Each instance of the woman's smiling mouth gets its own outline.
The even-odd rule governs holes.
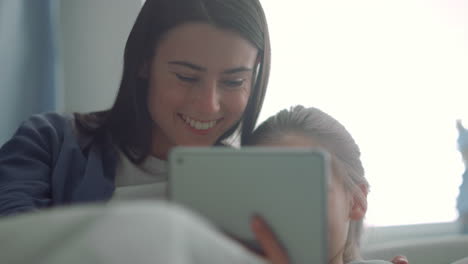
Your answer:
[[[223,119],[221,118],[214,120],[208,121],[204,121],[196,120],[192,118],[182,114],[179,114],[179,115],[184,122],[190,127],[197,130],[202,130],[206,131],[212,128],[218,123]]]

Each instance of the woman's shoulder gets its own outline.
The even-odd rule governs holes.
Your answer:
[[[94,142],[101,142],[104,147],[108,147],[111,142],[109,142],[109,136],[105,133],[100,133],[101,118],[104,114],[100,112],[85,114],[74,113],[72,114],[68,113],[48,112],[33,115],[23,123],[18,131],[21,131],[21,127],[27,130],[34,130],[43,138],[47,139],[47,141],[53,144],[60,144],[64,141],[72,145],[78,145],[80,149],[85,150]]]
[[[65,137],[76,137],[78,141],[88,141],[92,138],[96,131],[96,127],[90,128],[87,117],[92,115],[86,115],[74,113],[45,112],[45,113],[34,114],[25,120],[18,128],[17,133],[31,133],[32,131],[42,136],[62,138]]]
[[[70,115],[52,112],[44,113],[34,114],[30,116],[21,123],[11,138],[2,145],[2,150],[3,152],[16,149],[41,149],[49,151],[53,151],[60,147],[65,137],[72,137],[73,126],[72,123],[73,117]]]
[[[105,152],[105,157],[110,157],[114,161],[114,146],[108,136],[104,138],[96,136],[96,133],[84,133],[77,122],[76,114],[72,114],[53,112],[44,113],[34,114],[22,122],[12,137],[3,144],[0,149],[0,155],[5,155],[9,154],[14,155],[18,154],[16,150],[22,150],[21,155],[26,153],[26,155],[45,154],[54,160],[63,153],[70,153],[71,150],[79,150],[86,156],[91,147],[95,147],[97,150]]]
[[[47,112],[43,113],[40,113],[32,115],[28,118],[21,124],[20,128],[27,128],[36,130],[40,131],[47,130],[64,130],[65,126],[70,126],[73,119],[74,119],[72,115],[62,113],[54,112]]]
[[[72,128],[73,116],[66,114],[54,112],[47,112],[31,115],[28,119],[24,120],[17,130],[15,134],[30,135],[39,135],[43,137],[47,137],[62,138],[65,131]]]

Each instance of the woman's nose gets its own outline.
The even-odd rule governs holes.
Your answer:
[[[207,113],[209,114],[218,112],[220,109],[220,96],[218,88],[218,82],[213,80],[214,81],[206,81],[202,83],[201,87],[193,90],[193,95],[195,103],[198,109],[196,110],[202,113]]]

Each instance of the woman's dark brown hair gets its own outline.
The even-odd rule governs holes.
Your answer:
[[[82,133],[94,134],[96,136],[110,136],[112,142],[122,150],[129,159],[136,163],[143,161],[150,154],[152,123],[147,107],[148,81],[139,74],[145,64],[149,63],[153,57],[159,41],[169,30],[184,23],[193,22],[200,22],[236,32],[249,41],[259,50],[259,64],[251,95],[242,119],[218,139],[218,143],[230,136],[240,128],[241,134],[241,142],[250,136],[255,125],[264,100],[270,69],[270,46],[268,29],[265,16],[259,0],[146,0],[137,18],[126,43],[122,78],[116,100],[110,109],[103,111],[84,114],[75,114],[77,126]]]

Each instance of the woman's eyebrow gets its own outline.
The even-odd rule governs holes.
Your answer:
[[[224,74],[233,74],[241,72],[250,72],[254,71],[250,68],[246,67],[236,67],[238,68],[229,69],[222,72]]]
[[[186,61],[169,61],[168,64],[173,65],[177,65],[189,68],[196,71],[206,72],[207,70],[206,68]],[[233,74],[241,72],[250,72],[254,71],[252,69],[247,67],[241,66],[242,67],[231,68],[233,69],[228,69],[223,71],[222,74]]]
[[[203,67],[189,62],[183,61],[169,61],[168,64],[171,65],[176,65],[183,66],[189,68],[193,70],[205,72],[207,71],[207,69]]]

